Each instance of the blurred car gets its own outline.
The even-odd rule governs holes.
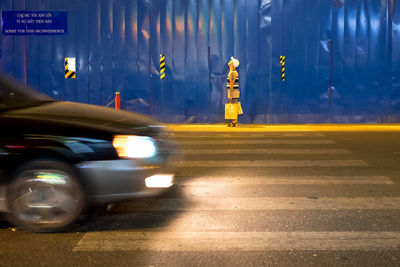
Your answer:
[[[141,197],[154,196],[164,191],[173,184],[173,170],[169,169],[174,154],[175,146],[165,128],[149,117],[129,112],[97,106],[78,103],[55,101],[47,96],[25,87],[1,75],[0,80],[0,211],[6,213],[11,222],[25,229],[38,232],[59,231],[72,224],[87,206],[93,203],[107,203]]]

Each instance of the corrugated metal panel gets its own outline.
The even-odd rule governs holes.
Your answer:
[[[239,118],[241,122],[270,123],[357,122],[400,122],[400,53],[398,48],[400,40],[400,1],[388,0],[313,0],[186,0],[153,1],[149,0],[0,0],[0,10],[68,10],[68,34],[61,36],[6,36],[0,33],[0,45],[2,56],[0,63],[1,70],[57,99],[104,105],[112,100],[116,91],[121,91],[122,109],[153,115],[164,122],[222,122],[227,95],[224,84],[228,70],[227,63],[232,55],[240,60],[239,72],[242,104],[245,114]],[[64,79],[63,63],[65,57],[77,57],[77,79]],[[160,81],[159,54],[165,54],[166,78]],[[286,58],[286,80],[281,82],[280,55]]]

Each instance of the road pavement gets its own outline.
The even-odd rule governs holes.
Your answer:
[[[173,127],[175,140],[179,144],[182,154],[181,160],[173,163],[178,169],[174,188],[160,197],[114,204],[107,207],[99,207],[65,233],[42,234],[26,233],[14,228],[5,221],[0,221],[0,261],[2,266],[111,266],[340,266],[400,266],[400,129],[395,126],[347,128],[343,126],[294,126],[281,127],[252,127],[226,128],[222,126],[186,127]]]

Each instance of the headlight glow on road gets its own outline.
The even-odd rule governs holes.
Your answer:
[[[146,187],[151,188],[167,188],[173,185],[173,179],[174,175],[170,174],[157,174],[159,175],[154,175],[145,179]]]
[[[117,152],[119,157],[128,158],[148,158],[156,155],[157,151],[156,145],[154,139],[150,137],[143,136],[125,135],[116,135],[113,141],[113,145]]]

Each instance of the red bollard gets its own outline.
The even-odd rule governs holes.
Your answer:
[[[115,101],[115,108],[116,110],[120,110],[120,93],[118,92],[116,92]]]

